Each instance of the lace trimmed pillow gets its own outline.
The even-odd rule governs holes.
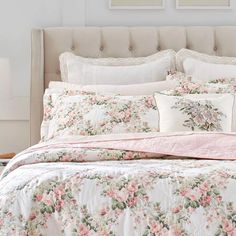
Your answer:
[[[118,58],[87,58],[76,55],[70,52],[66,52],[61,54],[59,58],[62,81],[67,82],[68,82],[68,62],[71,61],[81,63],[85,63],[93,65],[104,66],[123,66],[140,65],[146,63],[151,62],[162,59],[164,57],[170,57],[171,59],[171,69],[175,69],[175,57],[176,53],[174,50],[168,49],[169,50],[164,50],[156,53],[152,55],[145,57],[140,57]]]
[[[181,49],[176,55],[176,60],[177,70],[181,71],[191,76],[194,81],[198,80],[203,82],[209,82],[209,80],[223,78],[236,78],[236,57],[222,57],[209,55],[186,49]]]
[[[160,132],[178,132],[182,131],[213,132],[231,132],[232,130],[233,109],[234,105],[234,95],[230,94],[224,94],[220,95],[216,94],[187,95],[180,97],[176,96],[172,96],[156,93],[155,98],[156,102],[159,113],[160,125]]]
[[[85,95],[81,96],[61,97],[56,104],[53,118],[49,126],[49,139],[54,138],[59,136],[80,135],[86,136],[107,134],[139,132],[154,132],[159,131],[158,113],[153,96],[125,96]]]

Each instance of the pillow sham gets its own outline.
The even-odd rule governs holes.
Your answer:
[[[78,135],[83,135],[83,136],[120,133],[139,132],[155,132],[159,130],[158,113],[153,96],[120,96],[90,95],[79,95],[75,96],[65,96],[60,98],[56,103],[52,121],[50,121],[48,138],[51,139],[59,136]]]
[[[95,95],[95,93],[91,92],[87,92],[74,89],[75,90],[70,90],[62,88],[58,88],[54,89],[46,89],[43,98],[43,107],[44,109],[43,120],[41,124],[41,129],[40,133],[41,137],[41,141],[45,141],[47,138],[48,137],[49,125],[53,117],[53,114],[55,106],[56,103],[61,96],[65,96],[82,95]]]
[[[140,65],[122,66],[104,66],[94,65],[82,62],[74,62],[73,60],[69,60],[67,64],[68,68],[68,82],[82,85],[95,84],[103,84],[124,85],[138,83],[152,82],[165,80],[167,74],[171,69],[171,57],[164,57],[160,59],[155,61],[145,63]]]
[[[115,94],[123,96],[127,96],[146,95],[152,95],[155,93],[153,92],[158,92],[169,89],[173,89],[180,84],[179,83],[179,82],[175,80],[171,81],[163,81],[148,83],[139,84],[123,85],[87,85],[83,86],[64,82],[57,82],[53,81],[49,83],[49,88],[53,89],[78,90],[106,94]]]
[[[170,96],[162,94],[156,93],[155,98],[156,102],[159,113],[160,126],[160,132],[168,132],[191,131],[198,131],[207,132],[211,131],[218,132],[231,132],[232,130],[233,109],[234,103],[234,95],[230,94],[226,94],[218,95],[214,94],[194,95],[186,95],[181,97],[177,96]]]
[[[198,60],[191,58],[187,58],[183,63],[184,72],[188,75],[191,75],[193,81],[200,81],[203,83],[208,82],[212,80],[217,80],[221,78],[229,79],[232,78],[236,78],[236,65],[231,65],[219,64],[209,63]]]
[[[161,51],[149,56],[145,57],[141,57],[117,58],[86,58],[79,56],[76,55],[70,52],[66,52],[61,54],[59,58],[62,81],[67,82],[68,82],[68,70],[67,65],[68,61],[81,62],[95,65],[106,66],[124,66],[137,65],[158,60],[164,57],[170,57],[171,59],[171,69],[175,69],[175,57],[176,53],[174,50],[168,49],[170,50],[165,50]]]
[[[190,58],[204,62],[216,64],[235,65],[236,65],[236,58],[234,57],[223,57],[205,54],[201,53],[191,50],[183,48],[176,54],[176,65],[177,71],[179,71],[184,72],[183,63],[187,58]]]

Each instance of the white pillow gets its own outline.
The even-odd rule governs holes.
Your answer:
[[[79,56],[76,55],[70,52],[66,52],[61,54],[59,58],[60,62],[60,66],[62,81],[67,82],[68,82],[68,72],[67,63],[70,59],[76,62],[82,62],[95,65],[106,66],[124,66],[137,65],[149,62],[155,61],[167,56],[172,58],[171,66],[174,71],[175,65],[175,58],[176,52],[171,49],[167,49],[169,50],[164,50],[156,53],[152,55],[145,57],[139,57],[119,58],[86,58]]]
[[[124,85],[138,83],[152,82],[165,80],[168,73],[171,69],[171,64],[172,58],[168,57],[163,58],[156,61],[145,63],[140,65],[124,66],[104,66],[94,65],[86,63],[80,62],[76,62],[70,59],[67,64],[68,68],[68,82],[82,85],[95,84],[103,84]]]
[[[219,64],[232,65],[236,65],[236,57],[223,57],[201,53],[191,50],[183,48],[176,54],[176,66],[178,71],[184,72],[183,63],[187,58],[192,58],[201,61],[209,63]]]
[[[200,81],[203,83],[209,82],[209,81],[223,78],[225,79],[236,78],[236,65],[232,65],[218,64],[204,62],[196,59],[190,58],[188,58],[184,60],[183,65],[184,70],[186,74],[192,76],[192,80],[195,81]]]
[[[210,131],[229,132],[233,131],[232,130],[233,108],[234,104],[234,95],[230,94],[210,94],[198,95],[172,96],[156,93],[155,98],[159,114],[160,125],[159,123],[160,132],[168,132],[191,131],[200,131],[205,132]]]
[[[173,80],[171,81],[163,81],[148,83],[139,84],[123,85],[87,85],[83,86],[64,82],[56,82],[54,81],[50,82],[49,87],[51,89],[58,89],[75,90],[79,90],[105,94],[103,93],[110,94],[118,94],[123,96],[138,95],[151,95],[155,93],[153,92],[160,92],[160,91],[172,89],[176,88],[179,84],[177,81]]]

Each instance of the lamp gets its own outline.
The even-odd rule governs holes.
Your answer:
[[[0,58],[0,100],[6,99],[10,97],[10,76],[10,62],[9,58]]]

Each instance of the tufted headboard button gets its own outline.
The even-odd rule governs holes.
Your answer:
[[[158,46],[157,49],[157,51],[161,51],[161,46]]]
[[[129,51],[133,51],[133,47],[131,45],[129,48]]]
[[[104,47],[102,45],[100,48],[100,51],[103,51],[104,49]]]
[[[213,50],[216,51],[218,50],[217,46],[215,46]]]
[[[71,46],[71,50],[74,51],[75,50],[75,46]]]

